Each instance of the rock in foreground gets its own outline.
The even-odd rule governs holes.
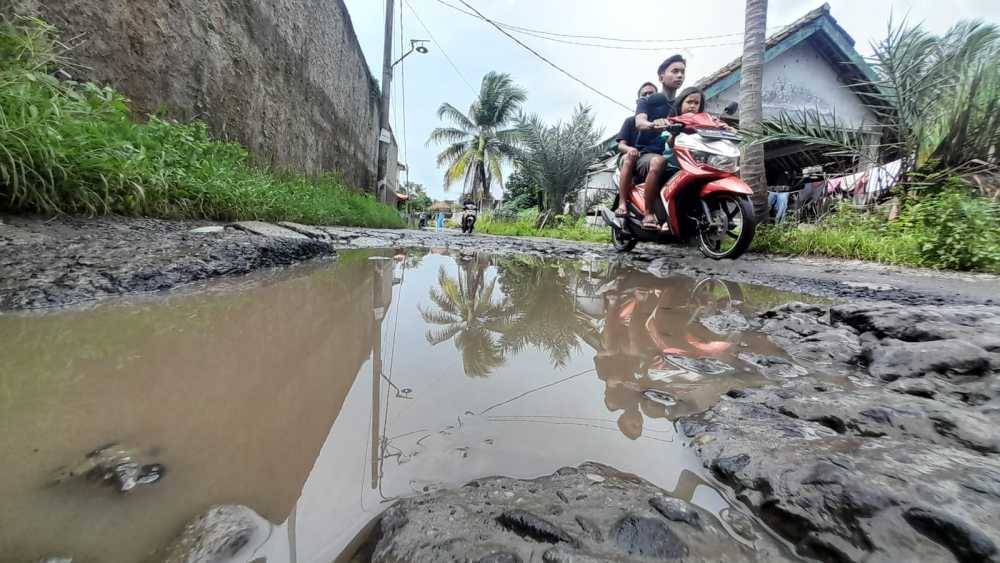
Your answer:
[[[708,412],[684,420],[681,427],[705,465],[769,526],[794,544],[799,554],[827,561],[1000,562],[1000,439],[995,432],[1000,423],[1000,309],[988,307],[911,308],[892,305],[840,305],[830,309],[791,303],[762,315],[764,331],[798,360],[830,372],[849,376],[839,384],[808,377],[758,390],[733,390]]]
[[[533,561],[586,563],[602,561],[633,562],[682,560],[686,562],[789,561],[787,554],[762,530],[755,530],[749,519],[735,512],[731,528],[752,539],[735,540],[714,515],[681,499],[673,498],[647,481],[598,464],[587,463],[575,468],[563,468],[554,474],[534,480],[522,480],[500,477],[478,479],[456,490],[440,491],[398,502],[384,514],[376,530],[373,563],[470,561],[484,563],[512,563]]]

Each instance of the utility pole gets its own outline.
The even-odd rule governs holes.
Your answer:
[[[389,144],[391,140],[391,136],[384,137],[383,134],[389,130],[389,118],[391,83],[392,79],[393,26],[394,0],[386,0],[382,80],[381,85],[381,97],[379,122],[380,128],[379,135],[376,192],[376,199],[383,203],[387,201],[387,164]]]
[[[740,128],[751,131],[759,129],[763,117],[762,94],[766,38],[767,0],[746,0],[744,49],[741,61],[741,77],[739,110]],[[762,222],[767,215],[767,186],[764,145],[759,144],[746,147],[741,164],[741,176],[753,191],[754,212],[758,222]]]

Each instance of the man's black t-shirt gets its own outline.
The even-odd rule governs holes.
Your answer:
[[[649,121],[668,117],[672,112],[674,100],[669,98],[661,92],[639,100],[636,109],[636,114],[644,113]],[[665,146],[665,140],[661,137],[662,131],[652,129],[644,131],[639,130],[635,146],[643,153],[663,154]]]
[[[636,142],[638,131],[635,125],[635,116],[631,116],[625,119],[619,132],[616,138],[616,142],[623,141],[630,146],[634,147]]]

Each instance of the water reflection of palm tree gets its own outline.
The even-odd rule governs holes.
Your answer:
[[[455,278],[448,276],[443,267],[439,270],[438,287],[430,290],[429,297],[438,310],[419,308],[424,321],[443,328],[427,331],[426,338],[433,346],[453,339],[457,349],[461,352],[465,373],[470,376],[485,377],[505,362],[504,348],[501,344],[501,336],[510,326],[511,308],[505,299],[495,300],[496,279],[485,282],[485,272],[488,262],[478,258],[473,260],[461,262],[459,275]]]
[[[569,271],[570,265],[550,263],[531,257],[521,257],[501,261],[498,266],[501,283],[516,313],[509,328],[504,334],[503,343],[505,348],[516,353],[531,345],[537,346],[548,354],[553,365],[559,367],[565,365],[572,353],[578,350],[580,339],[590,342],[598,338],[593,322],[577,305],[577,298],[572,280],[579,272]]]

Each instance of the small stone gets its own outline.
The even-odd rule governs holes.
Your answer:
[[[736,534],[745,539],[751,541],[757,540],[758,536],[754,529],[752,521],[746,516],[740,512],[731,508],[725,508],[720,513],[721,518],[725,521]]]
[[[250,556],[243,552],[246,547],[265,537],[265,532],[270,524],[248,507],[237,505],[222,505],[213,507],[187,524],[180,536],[173,541],[166,549],[164,557],[156,559],[169,563],[191,563],[203,561],[218,561],[236,559],[241,555]]]
[[[796,365],[786,359],[776,356],[770,356],[748,352],[742,352],[737,355],[738,359],[754,366],[760,374],[770,378],[791,378],[803,376],[809,372],[806,369]]]
[[[966,523],[950,515],[937,511],[915,507],[907,510],[903,515],[905,520],[916,530],[936,542],[948,548],[961,563],[968,563],[990,561],[997,552],[997,548],[993,541],[983,533],[973,528]]]
[[[543,553],[542,558],[543,563],[606,563],[606,559],[600,559],[557,546],[550,548]]]
[[[515,553],[503,552],[499,552],[480,558],[477,563],[522,563],[523,561],[521,557]]]
[[[712,467],[720,478],[724,480],[730,481],[734,479],[737,473],[748,465],[750,461],[750,456],[744,453],[737,455],[720,458],[716,460],[712,463]]]
[[[605,479],[603,476],[593,473],[587,473],[586,475],[587,479],[597,483],[601,483],[605,481]]]
[[[684,557],[688,554],[688,548],[677,535],[660,521],[652,519],[630,515],[619,520],[612,529],[610,534],[615,544],[629,555],[636,555],[651,558],[663,558],[676,559]]]
[[[225,226],[214,225],[210,226],[206,226],[194,228],[189,231],[189,232],[197,234],[206,234],[223,232],[225,230]]]
[[[586,533],[595,541],[599,543],[604,543],[604,534],[597,524],[584,516],[578,515],[575,520],[582,530]]]
[[[686,523],[698,529],[702,529],[700,515],[693,506],[683,500],[671,497],[654,497],[649,500],[650,505],[668,520]]]

